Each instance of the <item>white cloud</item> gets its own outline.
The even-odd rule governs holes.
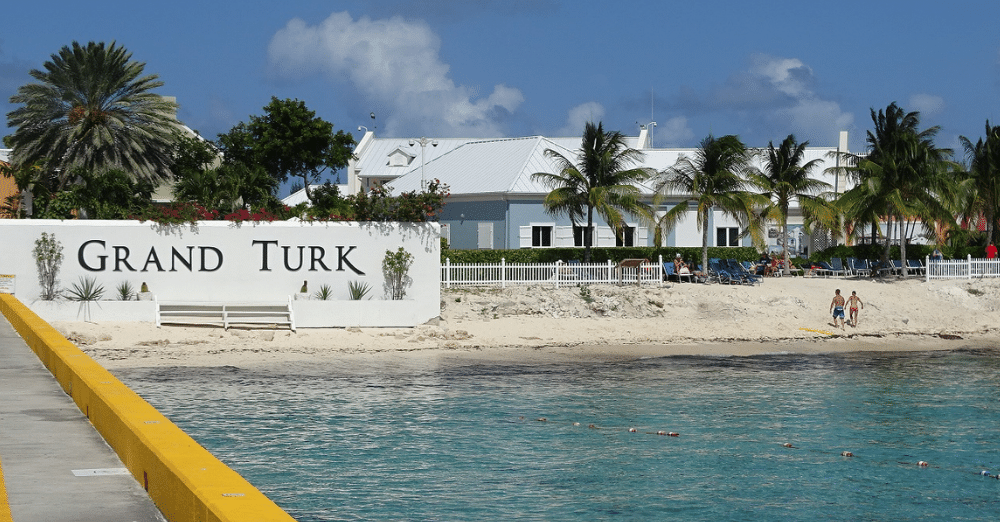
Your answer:
[[[594,102],[586,102],[569,110],[566,124],[560,129],[556,131],[555,136],[561,137],[578,136],[582,136],[587,123],[592,122],[596,123],[601,122],[605,114],[605,109],[600,103]]]
[[[825,142],[836,139],[838,131],[848,129],[853,123],[854,118],[852,113],[842,111],[837,102],[823,99],[811,88],[814,79],[813,70],[797,59],[757,55],[752,58],[752,72],[765,80],[765,87],[769,86],[787,97],[770,115],[765,111],[765,118],[787,125],[787,132],[795,133],[799,139]]]
[[[923,117],[941,112],[944,108],[945,104],[943,97],[922,93],[910,95],[907,111],[919,111]]]
[[[694,133],[688,126],[688,121],[686,117],[682,116],[677,116],[670,119],[663,123],[659,123],[654,131],[654,146],[658,148],[680,147],[689,142],[694,138]]]
[[[810,94],[807,85],[808,81],[812,76],[812,70],[806,66],[799,59],[772,57],[764,55],[756,55],[751,58],[751,73],[761,77],[777,90],[792,97],[797,97]]]
[[[438,136],[454,136],[473,137],[502,135],[501,123],[505,115],[516,110],[525,99],[517,88],[498,84],[487,97],[476,97],[476,89],[455,84],[448,76],[450,67],[440,59],[440,38],[424,23],[395,18],[374,20],[364,17],[354,21],[347,12],[333,14],[318,25],[311,26],[299,19],[293,19],[274,35],[267,50],[270,72],[278,77],[294,79],[321,73],[336,81],[347,81],[375,105],[383,107],[386,114],[384,133],[388,135],[412,135],[433,133]]]

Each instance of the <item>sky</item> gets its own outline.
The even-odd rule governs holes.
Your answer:
[[[654,147],[695,147],[708,135],[737,134],[753,148],[779,142],[790,133],[817,146],[836,146],[839,131],[848,130],[851,151],[862,151],[872,112],[895,102],[907,111],[920,111],[922,127],[940,126],[936,144],[962,152],[959,137],[980,138],[987,120],[1000,124],[1000,1],[961,1],[719,2],[548,0],[393,0],[196,2],[187,0],[159,3],[112,1],[9,2],[4,8],[0,45],[0,110],[5,114],[17,107],[8,101],[54,53],[73,42],[116,41],[165,83],[155,92],[178,98],[180,120],[211,140],[262,110],[272,97],[300,99],[322,118],[360,139],[359,125],[383,137],[450,137],[579,136],[588,120],[635,137],[640,127],[654,121]],[[14,131],[0,125],[0,136]]]

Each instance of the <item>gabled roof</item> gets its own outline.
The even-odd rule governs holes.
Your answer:
[[[546,155],[546,150],[553,150],[575,162],[580,146],[580,137],[550,138],[539,136],[529,137],[486,139],[438,139],[438,146],[425,145],[421,162],[419,140],[406,138],[376,139],[359,153],[360,177],[385,180],[396,194],[421,190],[421,180],[439,179],[450,187],[452,195],[472,196],[481,195],[545,195],[552,189],[531,177],[538,172],[557,173],[559,167],[556,161]],[[673,166],[683,157],[695,159],[697,148],[676,148],[672,149],[642,149],[643,159],[633,167],[643,167],[659,172]],[[835,149],[830,147],[808,147],[805,152],[804,162],[819,158],[820,166],[812,171],[812,177],[824,180],[833,185],[834,175],[824,174],[824,169],[833,165],[834,161],[826,156]],[[389,166],[388,155],[396,151],[412,151],[416,158],[407,166]],[[654,180],[638,186],[643,193],[650,195],[654,192]],[[626,137],[628,147],[639,146],[639,137]],[[755,167],[763,168],[763,157],[757,156]]]

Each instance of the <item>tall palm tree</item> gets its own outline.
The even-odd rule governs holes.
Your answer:
[[[838,205],[842,208],[849,223],[876,223],[884,218],[887,222],[887,231],[890,236],[894,221],[900,229],[900,259],[905,276],[906,270],[906,243],[908,239],[902,231],[905,221],[916,219],[928,223],[951,218],[951,213],[940,194],[948,191],[949,171],[955,167],[949,160],[952,150],[935,147],[933,139],[940,128],[935,126],[919,131],[919,112],[906,112],[893,101],[884,111],[871,109],[874,130],[867,132],[868,153],[864,156],[848,155],[847,170],[857,184],[838,198]],[[887,237],[883,258],[888,261],[892,237]]]
[[[27,165],[38,163],[59,175],[58,191],[70,180],[72,170],[79,167],[91,172],[102,172],[109,169],[123,169],[136,179],[155,181],[168,177],[172,136],[177,124],[175,117],[176,104],[150,91],[163,85],[156,75],[142,75],[145,64],[131,60],[131,54],[119,45],[89,42],[85,47],[74,41],[71,46],[65,46],[44,63],[44,70],[32,69],[29,73],[37,82],[22,86],[10,99],[11,103],[24,105],[8,113],[8,126],[17,127],[10,140],[14,163]]]
[[[766,218],[778,223],[783,246],[784,271],[788,274],[790,264],[787,243],[787,225],[789,208],[793,199],[796,200],[807,223],[817,214],[822,213],[829,203],[819,195],[832,187],[826,182],[810,177],[810,171],[816,168],[820,162],[819,158],[804,163],[805,151],[809,141],[798,143],[794,135],[790,133],[776,149],[771,141],[765,150],[764,167],[763,172],[751,174],[751,179],[762,191],[769,203],[764,209],[763,213]]]
[[[629,167],[640,162],[644,156],[640,151],[628,147],[624,135],[617,131],[605,132],[601,123],[588,122],[583,133],[581,147],[576,156],[575,161],[552,149],[546,149],[545,154],[557,163],[558,173],[536,173],[531,176],[552,189],[543,202],[544,207],[548,213],[555,215],[567,215],[575,226],[582,222],[586,223],[584,238],[584,262],[590,262],[591,257],[594,211],[620,235],[626,213],[633,214],[648,222],[651,214],[649,206],[641,202],[639,188],[635,185],[649,178],[650,173],[646,168]]]
[[[703,236],[702,253],[702,266],[707,268],[710,219],[711,212],[715,209],[736,220],[744,231],[743,235],[750,235],[755,245],[763,245],[763,232],[758,210],[765,202],[763,197],[750,191],[752,187],[749,177],[754,171],[751,162],[753,154],[735,135],[729,135],[719,138],[709,135],[701,143],[693,158],[682,157],[672,166],[660,173],[656,189],[656,204],[669,197],[681,196],[682,200],[666,212],[658,221],[662,230],[669,230],[688,215],[689,205],[694,205],[697,217],[697,225]]]
[[[986,242],[1000,242],[1000,234],[997,229],[997,221],[1000,216],[1000,126],[991,126],[989,120],[986,120],[986,139],[980,138],[974,143],[964,136],[960,137],[968,163],[966,182],[968,189],[962,212],[967,217],[982,215],[986,222]]]

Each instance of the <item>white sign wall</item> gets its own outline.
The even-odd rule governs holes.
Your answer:
[[[200,222],[195,225],[165,226],[149,222],[82,220],[0,220],[0,274],[16,275],[16,296],[29,305],[39,299],[40,289],[33,250],[43,231],[53,235],[62,244],[64,257],[58,277],[60,287],[66,289],[83,278],[92,278],[105,287],[105,299],[115,299],[115,287],[126,281],[137,291],[144,282],[160,302],[284,303],[307,282],[309,294],[328,284],[337,300],[349,300],[348,284],[353,281],[371,286],[371,300],[385,299],[382,262],[387,250],[396,251],[400,246],[414,256],[406,298],[432,318],[440,313],[440,253],[439,226],[435,223],[369,223],[347,222],[319,223],[291,222],[258,223]]]

